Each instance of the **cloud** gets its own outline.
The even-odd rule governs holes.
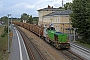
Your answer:
[[[3,12],[4,10],[3,4],[1,0],[0,2],[0,17],[1,17],[6,13]]]
[[[41,0],[43,1],[40,0],[33,5],[35,5],[37,9],[45,8],[49,5],[54,7],[57,8],[61,6],[62,6],[62,0]],[[67,2],[71,2],[73,0],[63,0],[63,4],[65,4]]]
[[[53,0],[46,0],[42,1],[40,0],[33,5],[35,6],[37,10],[42,8],[46,8],[48,5],[53,6],[54,6],[53,2],[55,1]]]
[[[15,0],[15,2],[14,2],[11,0],[10,0],[11,2],[11,4],[9,4],[10,2],[7,3],[6,0],[2,0],[3,2],[0,1],[0,9],[1,15],[0,13],[1,17],[2,15],[6,15],[6,14],[10,13],[14,16],[17,17],[21,17],[19,16],[23,13],[26,13],[31,15],[34,16],[38,16],[38,14],[37,10],[40,9],[45,8],[49,5],[55,7],[53,8],[57,8],[61,6],[62,6],[62,0]],[[73,0],[64,0],[64,5],[66,2],[70,2]]]
[[[36,2],[39,0],[34,1],[36,0],[32,1],[34,2],[30,1],[27,0],[27,2],[24,2],[25,0],[22,0],[24,1],[21,0],[18,1],[22,1],[23,2],[19,3],[14,5],[8,8],[20,8],[20,7],[24,9],[31,9],[36,8]]]
[[[34,8],[36,7],[28,4],[25,6],[26,9],[31,8],[29,9]]]
[[[14,16],[14,15],[18,15],[20,17],[22,13],[27,13],[31,15],[33,15],[35,13],[36,10],[35,10],[35,6],[34,5],[31,5],[27,3],[20,3],[10,7],[7,10],[8,13],[11,13]],[[33,12],[32,11],[33,11]],[[31,14],[32,13],[32,14]]]
[[[0,0],[0,13],[1,13],[3,6],[2,2]]]
[[[17,4],[9,8],[21,8],[25,9],[29,8],[33,8],[36,7],[29,4],[25,3],[21,3]]]

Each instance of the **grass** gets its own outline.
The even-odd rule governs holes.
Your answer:
[[[90,44],[88,44],[77,42],[79,44],[88,48],[90,48]]]
[[[8,44],[6,43],[8,42],[7,38],[7,34],[6,33],[5,37],[1,37],[1,36],[4,32],[4,26],[0,26],[0,60],[8,60],[8,56],[7,47]]]
[[[4,27],[2,26],[0,26],[0,35],[1,35],[4,29]]]

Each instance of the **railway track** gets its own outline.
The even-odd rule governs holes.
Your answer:
[[[84,53],[88,55],[90,55],[90,51],[77,45],[72,43],[70,43],[71,47],[72,47],[79,50]]]
[[[35,44],[32,44],[34,43],[30,40],[32,39],[30,39],[25,35],[23,31],[22,31],[17,27],[21,34],[23,38],[28,52],[30,59],[31,60],[47,60],[45,58],[36,46]],[[60,52],[67,58],[69,59],[67,60],[86,60],[86,59],[78,55],[70,50],[59,50],[59,52]]]
[[[17,27],[22,36],[26,46],[30,60],[47,60],[45,58],[40,51],[36,46],[31,40],[31,39],[28,38],[24,33],[24,32]]]
[[[60,50],[61,53],[70,60],[86,60],[86,59],[78,55],[70,50]]]

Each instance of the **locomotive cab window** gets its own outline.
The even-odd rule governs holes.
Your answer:
[[[54,30],[55,32],[55,28],[54,27],[50,27],[46,30]]]

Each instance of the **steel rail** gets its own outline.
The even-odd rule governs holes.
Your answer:
[[[36,46],[26,35],[20,28],[17,27],[21,34],[24,40],[27,49],[29,54],[29,56],[31,58],[31,60],[37,60],[38,59],[46,60],[42,53],[40,51]],[[30,47],[32,43],[33,48]],[[39,57],[37,58],[36,55]],[[37,53],[39,53],[37,54]],[[36,52],[35,51],[36,51]],[[36,53],[36,54],[35,54]]]
[[[74,59],[79,60],[86,60],[86,59],[73,52],[70,50],[60,50],[61,53],[65,56],[71,60],[76,60]]]

